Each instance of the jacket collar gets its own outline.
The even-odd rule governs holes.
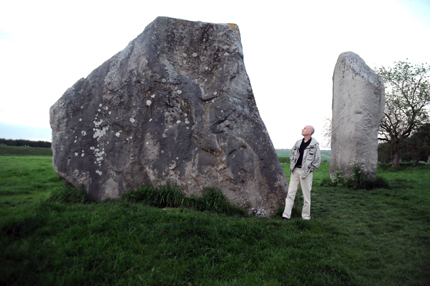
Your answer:
[[[309,145],[308,144],[308,148],[309,146],[313,146],[319,144],[316,139],[315,140],[312,136],[311,139],[311,141]],[[303,140],[303,138],[299,140],[298,140],[296,144],[299,148],[300,146],[300,145]]]

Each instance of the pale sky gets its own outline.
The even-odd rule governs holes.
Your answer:
[[[347,1],[313,0],[291,1],[209,0],[187,1],[160,0],[144,1],[139,0],[121,1],[86,0],[82,1],[0,0],[0,138],[42,140],[50,141],[49,108],[80,78],[85,77],[104,62],[123,49],[135,38],[159,15],[195,21],[218,23],[234,23],[238,25],[241,33],[245,64],[260,114],[267,128],[275,148],[291,148],[297,139],[301,139],[301,129],[309,123],[316,128],[315,138],[323,143],[321,132],[326,117],[331,117],[332,93],[332,75],[339,54],[346,51],[356,52],[371,68],[393,65],[395,61],[407,60],[413,63],[430,63],[430,0],[371,0]],[[22,129],[28,133],[17,133]]]

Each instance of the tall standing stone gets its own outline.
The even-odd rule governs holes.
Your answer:
[[[344,176],[349,177],[353,174],[353,166],[355,165],[361,169],[368,179],[374,179],[376,176],[378,157],[377,151],[378,141],[378,129],[384,114],[385,96],[385,91],[383,79],[367,66],[365,62],[356,54],[352,52],[346,52],[339,55],[333,75],[332,129],[330,171],[331,177],[337,172],[341,172]]]
[[[92,72],[87,78],[78,80],[50,109],[54,169],[65,181],[75,186],[83,185],[89,196],[95,199],[118,198],[127,190],[136,190],[139,186],[164,184],[167,180],[178,185],[186,195],[201,195],[205,187],[218,187],[232,204],[246,209],[251,213],[261,216],[268,216],[282,206],[287,190],[288,184],[265,126],[260,117],[243,61],[243,53],[238,26],[234,24],[216,24],[157,17],[144,31],[124,49]]]

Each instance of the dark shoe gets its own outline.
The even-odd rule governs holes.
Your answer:
[[[289,221],[291,219],[284,217],[282,217],[282,221],[283,220]]]

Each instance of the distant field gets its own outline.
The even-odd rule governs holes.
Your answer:
[[[32,155],[36,156],[40,155],[47,156],[52,156],[52,152],[51,148],[29,147],[18,147],[12,146],[0,145],[0,155],[12,155],[16,156],[25,155]],[[276,154],[277,152],[278,157],[290,157],[290,149],[276,149]],[[322,161],[326,160],[328,163],[330,160],[330,156],[331,150],[321,150]]]
[[[0,155],[12,155],[16,156],[27,155],[40,156],[38,155],[47,156],[52,156],[52,152],[51,148],[29,147],[20,147],[1,145],[0,143]],[[290,157],[290,149],[276,149],[276,154],[277,152],[278,157]],[[330,156],[331,150],[321,150],[322,161],[326,160],[328,163],[330,160]]]
[[[18,147],[12,146],[0,145],[0,156],[8,155],[19,156],[25,155],[34,156],[52,156],[52,152],[51,148],[31,147]]]
[[[275,150],[279,158],[280,157],[290,157],[290,150],[292,149],[277,149]],[[321,150],[321,160],[323,161],[330,162],[330,158],[331,150]]]

